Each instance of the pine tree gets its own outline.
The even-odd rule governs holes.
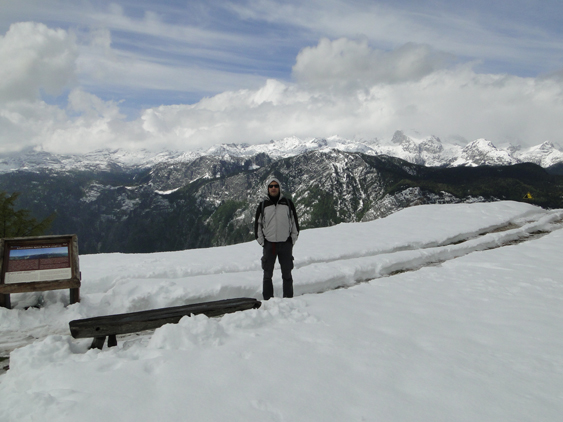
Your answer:
[[[21,193],[15,192],[10,195],[5,192],[0,191],[0,238],[39,236],[44,234],[50,227],[55,217],[53,214],[41,221],[31,216],[31,212],[25,209],[15,210],[15,202]]]

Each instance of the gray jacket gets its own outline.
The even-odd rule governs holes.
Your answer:
[[[256,212],[255,223],[255,237],[259,244],[264,246],[265,240],[269,242],[284,242],[291,238],[292,243],[295,244],[299,234],[299,228],[297,214],[293,202],[281,194],[281,184],[277,178],[272,177],[268,179],[265,187],[266,191],[266,197],[259,205]],[[275,180],[280,186],[280,194],[277,200],[267,195],[268,191],[268,185]]]

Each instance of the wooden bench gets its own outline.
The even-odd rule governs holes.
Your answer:
[[[152,310],[112,315],[69,321],[70,332],[73,338],[94,338],[90,348],[102,349],[107,336],[109,348],[117,345],[116,335],[131,333],[158,328],[165,324],[172,323],[178,323],[182,317],[200,314],[213,317],[244,310],[260,308],[261,304],[259,300],[252,298],[238,298],[199,303],[188,305],[156,309]]]

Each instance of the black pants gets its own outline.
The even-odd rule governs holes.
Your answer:
[[[293,297],[293,281],[291,272],[293,268],[293,258],[292,254],[293,246],[291,239],[287,240],[289,241],[274,243],[266,241],[263,250],[263,255],[261,259],[264,272],[263,279],[263,299],[267,300],[274,296],[274,291],[272,279],[276,257],[277,257],[281,267],[283,286],[283,297],[289,298]]]

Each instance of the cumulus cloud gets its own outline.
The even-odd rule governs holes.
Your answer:
[[[408,44],[389,52],[374,50],[365,42],[342,39],[331,41],[323,39],[316,47],[306,48],[298,55],[294,70],[297,83],[293,84],[270,80],[259,90],[229,91],[189,106],[168,106],[147,110],[142,117],[144,129],[169,140],[177,147],[193,145],[201,147],[220,142],[262,142],[291,135],[302,137],[326,137],[337,134],[349,138],[388,138],[396,129],[411,129],[445,138],[464,138],[468,141],[483,137],[499,142],[532,145],[548,140],[561,142],[559,122],[563,107],[562,82],[554,78],[525,78],[508,75],[478,74],[470,63],[450,65],[449,58],[425,46]]]
[[[363,36],[380,47],[387,49],[413,41],[429,45],[441,51],[446,51],[467,59],[482,59],[481,67],[487,71],[502,68],[511,68],[521,76],[554,70],[562,66],[560,28],[561,2],[553,0],[541,3],[541,7],[534,6],[537,2],[526,0],[512,0],[508,8],[504,2],[491,2],[427,0],[411,1],[383,0],[311,0],[307,1],[289,0],[263,0],[253,1],[229,2],[228,7],[236,11],[242,19],[267,22],[271,25],[289,26],[296,32],[312,34],[318,38],[328,35],[332,38]]]
[[[27,48],[0,70],[13,84],[0,83],[0,146],[2,151],[16,150],[25,146],[38,146],[52,152],[83,152],[110,147],[191,150],[225,142],[260,143],[293,135],[304,138],[338,135],[348,138],[390,138],[396,129],[413,129],[425,134],[471,140],[484,137],[496,143],[509,142],[532,145],[548,140],[561,143],[560,117],[563,113],[563,82],[557,74],[540,78],[526,78],[508,75],[477,73],[471,63],[455,63],[450,56],[425,45],[409,43],[388,51],[372,48],[367,41],[342,38],[335,40],[321,39],[316,46],[304,48],[296,57],[293,83],[270,79],[255,89],[227,90],[194,103],[154,107],[141,111],[139,118],[129,121],[122,114],[119,102],[103,100],[83,87],[73,89],[69,94],[66,108],[47,104],[39,99],[40,90],[59,92],[74,80],[74,63],[86,63],[84,58],[76,58],[76,47],[71,35],[61,30],[52,30],[40,24],[23,24],[13,26],[0,41],[0,57],[7,58],[7,48],[15,49],[14,39]],[[112,54],[110,33],[102,30],[94,33],[88,48],[98,48],[106,56]],[[46,65],[46,74],[38,75],[38,69],[43,70]]]
[[[61,91],[75,80],[75,64],[78,53],[74,38],[67,32],[61,29],[51,29],[41,23],[25,22],[11,25],[5,36],[0,36],[0,97],[0,101],[22,100],[20,99],[33,100],[39,98],[41,90],[51,95],[59,95]]]
[[[388,138],[396,129],[414,129],[426,134],[471,140],[483,137],[499,142],[508,142],[534,145],[549,139],[561,143],[559,128],[563,108],[561,83],[552,79],[540,80],[503,75],[480,75],[469,66],[460,66],[455,68],[437,70],[419,79],[398,83],[381,83],[364,86],[353,93],[327,89],[311,91],[302,86],[285,84],[278,81],[270,81],[260,90],[223,93],[190,106],[169,106],[148,110],[143,115],[144,129],[169,140],[177,147],[206,146],[219,142],[244,142],[255,143],[295,135],[303,138],[314,137],[326,137],[337,134],[349,138]]]
[[[323,37],[317,46],[304,48],[298,55],[296,63],[293,67],[293,74],[300,83],[306,83],[312,87],[329,88],[337,86],[346,85],[357,88],[377,84],[393,84],[411,81],[417,81],[443,67],[454,58],[450,55],[435,51],[430,46],[408,43],[392,51],[387,51],[372,49],[368,44],[367,40],[359,41],[343,38],[333,41]]]

